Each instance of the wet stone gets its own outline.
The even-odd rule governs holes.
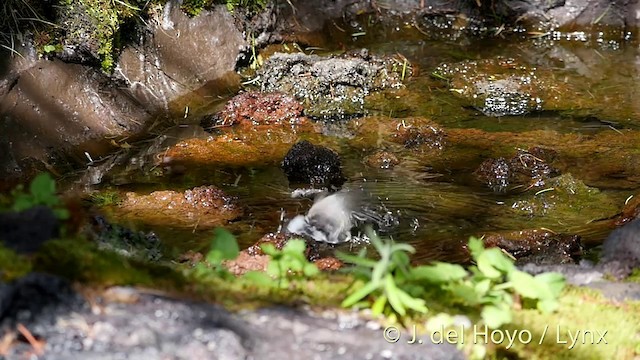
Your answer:
[[[125,198],[118,206],[125,216],[133,216],[144,219],[150,224],[162,225],[169,222],[176,226],[192,226],[196,224],[200,227],[210,227],[224,224],[242,215],[243,211],[235,202],[235,198],[227,195],[221,190],[213,186],[201,186],[181,192],[169,190],[153,192],[147,195],[141,195],[131,192],[127,193]]]
[[[313,144],[306,140],[297,143],[289,150],[281,164],[282,167],[290,182],[300,182],[323,187],[333,186],[338,187],[344,183],[345,179],[342,174],[340,157],[336,152],[328,148]]]
[[[612,231],[603,244],[601,260],[599,264],[603,270],[618,279],[626,278],[634,269],[640,267],[640,219],[636,219],[623,226]]]
[[[206,117],[200,124],[206,129],[209,129],[224,126],[239,125],[249,126],[270,125],[287,125],[285,126],[297,125],[307,121],[303,116],[303,110],[302,105],[291,96],[281,93],[263,93],[251,91],[237,95],[227,102],[224,109],[215,115]]]
[[[559,175],[559,171],[548,164],[544,158],[555,158],[555,152],[550,149],[546,149],[534,147],[529,150],[518,149],[516,155],[508,160],[501,158],[485,160],[476,170],[474,174],[479,181],[484,183],[496,193],[505,193],[510,185],[526,190],[545,186],[548,179]]]
[[[97,215],[92,217],[92,225],[89,236],[102,248],[114,251],[124,256],[137,258],[148,261],[158,261],[162,256],[162,245],[160,240],[154,232],[135,231],[120,225],[110,223],[107,219],[100,215]]]
[[[394,154],[384,151],[380,151],[366,157],[364,162],[369,166],[376,168],[385,169],[390,169],[396,166],[399,162],[398,158]]]
[[[268,59],[257,73],[259,77],[262,91],[281,91],[293,96],[305,105],[305,113],[311,117],[325,119],[338,119],[351,117],[364,113],[365,97],[372,92],[390,88],[399,88],[403,86],[402,77],[403,61],[389,57],[383,58],[372,56],[366,50],[360,52],[331,57],[324,57],[299,53],[291,54],[276,53]]]
[[[442,149],[444,145],[445,134],[443,130],[435,126],[420,123],[410,124],[403,120],[396,127],[397,131],[393,134],[394,141],[398,142],[409,148],[413,148],[422,145],[426,145],[431,148]]]
[[[577,263],[583,253],[583,249],[580,236],[571,234],[558,234],[543,230],[525,230],[508,233],[496,234],[490,234],[486,236],[484,240],[485,246],[490,247],[497,246],[506,251],[516,258],[516,264],[533,263],[539,265],[549,265],[569,263]]]
[[[477,109],[485,115],[494,117],[523,115],[535,111],[557,109],[566,95],[572,93],[567,84],[558,82],[550,71],[545,71],[520,63],[514,59],[498,57],[497,58],[474,61],[465,61],[453,64],[443,64],[436,68],[435,73],[439,79],[446,79],[451,91],[460,97],[468,101],[468,105]]]
[[[511,173],[508,162],[503,158],[499,158],[495,159],[488,159],[484,161],[474,173],[474,174],[478,180],[484,183],[495,192],[499,193],[506,191],[509,185],[509,178],[511,177]]]

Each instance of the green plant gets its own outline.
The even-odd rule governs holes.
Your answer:
[[[106,206],[118,204],[121,200],[120,194],[116,191],[110,190],[105,191],[97,192],[90,195],[91,202],[97,206]]]
[[[206,255],[206,264],[202,262],[198,263],[194,269],[196,275],[207,275],[213,273],[223,277],[228,277],[231,275],[223,265],[224,260],[235,260],[239,254],[239,247],[235,236],[225,229],[221,228],[216,228],[211,242],[210,249]]]
[[[427,313],[426,301],[422,298],[432,291],[440,292],[439,296],[447,298],[450,303],[479,308],[481,317],[486,325],[495,328],[512,321],[512,310],[515,296],[521,297],[525,306],[534,305],[541,311],[549,312],[555,310],[558,305],[557,299],[564,286],[564,278],[558,273],[547,273],[533,276],[518,270],[511,259],[498,248],[485,249],[481,240],[472,237],[469,242],[469,248],[475,264],[466,269],[460,265],[441,262],[415,267],[410,266],[408,254],[413,253],[415,249],[407,244],[396,244],[391,241],[382,242],[375,234],[370,234],[371,242],[381,258],[377,261],[366,258],[363,250],[358,256],[339,254],[339,258],[356,266],[350,271],[365,284],[353,292],[343,301],[342,306],[349,307],[359,304],[369,306],[374,314],[385,314],[391,316],[405,316],[408,309],[418,313]]]
[[[29,186],[29,192],[24,192],[23,186],[19,186],[12,191],[13,203],[10,209],[17,212],[26,210],[36,206],[42,205],[50,207],[58,218],[63,220],[69,218],[69,213],[56,193],[56,187],[55,180],[47,173],[41,173],[33,179]]]
[[[414,253],[415,249],[407,244],[397,244],[392,241],[384,242],[370,231],[369,236],[374,247],[380,256],[380,260],[376,261],[366,258],[365,248],[356,256],[339,253],[337,257],[348,263],[356,265],[353,271],[355,275],[366,281],[364,285],[344,299],[342,307],[350,307],[359,303],[364,299],[369,298],[374,299],[371,308],[375,316],[382,313],[390,314],[394,311],[403,317],[408,309],[425,314],[428,310],[423,299],[418,298],[412,295],[412,287],[410,279],[409,253]]]
[[[535,304],[538,309],[545,312],[550,312],[556,309],[558,305],[557,299],[565,284],[563,276],[556,273],[545,273],[534,276],[517,269],[512,260],[498,248],[485,249],[482,241],[472,237],[469,241],[469,249],[475,264],[466,270],[459,265],[437,262],[431,265],[421,266],[412,269],[411,274],[415,282],[419,284],[436,284],[444,291],[451,295],[454,301],[467,305],[481,307],[481,317],[488,326],[495,328],[512,321],[512,309],[516,295],[524,299],[524,305]]]
[[[234,12],[235,9],[239,7],[247,9],[250,13],[256,13],[264,9],[267,5],[269,0],[227,0],[226,5],[229,12]]]
[[[299,239],[290,239],[281,250],[276,249],[274,245],[270,243],[263,244],[261,247],[263,252],[270,257],[266,273],[270,278],[275,280],[279,287],[288,287],[290,284],[290,280],[311,277],[318,275],[319,271],[315,264],[308,261],[305,255],[306,245],[304,241]],[[262,280],[257,274],[250,274],[249,278],[257,279],[260,283],[266,283],[263,276]]]

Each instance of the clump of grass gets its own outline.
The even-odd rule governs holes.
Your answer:
[[[20,43],[20,38],[23,33],[30,32],[36,34],[47,30],[51,30],[56,26],[51,19],[42,15],[48,12],[45,6],[44,2],[32,0],[4,0],[0,6],[0,47],[10,51],[14,54],[19,54],[16,49],[16,44]]]

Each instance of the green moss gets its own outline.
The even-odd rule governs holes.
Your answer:
[[[516,341],[511,349],[506,350],[506,343],[499,346],[500,351],[510,354],[510,358],[514,357],[530,359],[634,359],[637,353],[640,342],[640,302],[626,302],[622,304],[616,301],[608,300],[596,291],[585,288],[575,287],[568,287],[564,292],[560,300],[561,305],[557,312],[545,315],[533,310],[519,310],[514,315],[514,323],[506,328],[510,330],[529,330],[534,337],[530,344],[523,344]],[[592,344],[591,338],[588,334],[583,342],[582,337],[573,348],[569,349],[571,342],[569,338],[568,331],[575,333],[580,330],[584,332],[589,330],[596,334],[594,343],[599,340],[601,333],[608,331],[605,337],[606,343]],[[546,327],[547,331],[541,345],[539,342]]]
[[[181,4],[181,9],[190,16],[196,16],[200,14],[204,8],[209,7],[214,4],[214,0],[186,0]]]
[[[5,247],[0,244],[0,280],[4,282],[9,281],[22,276],[31,271],[31,264],[29,260],[23,256],[17,254],[13,251]]]
[[[90,195],[90,201],[95,205],[101,207],[105,206],[116,205],[121,202],[122,198],[119,192],[111,190],[106,190],[97,192]]]
[[[54,240],[46,243],[38,254],[34,266],[37,270],[52,273],[76,281],[99,285],[138,285],[153,286],[159,288],[179,288],[183,283],[182,277],[179,272],[168,266],[129,259],[114,252],[99,250],[96,245],[84,239],[73,238]]]

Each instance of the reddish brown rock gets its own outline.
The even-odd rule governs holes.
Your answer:
[[[168,190],[164,191],[156,191],[146,195],[141,195],[131,192],[127,193],[125,198],[119,206],[121,212],[128,216],[138,219],[150,224],[163,225],[169,223],[173,226],[187,226],[210,227],[221,225],[242,215],[242,209],[235,204],[235,198],[226,195],[222,190],[212,186],[202,186],[181,192]]]
[[[339,260],[333,257],[325,257],[327,258],[322,258],[314,261],[315,265],[317,266],[319,270],[324,271],[334,271],[339,269],[342,268],[344,264]]]
[[[272,93],[264,93],[251,91],[237,95],[227,102],[224,109],[218,113],[210,117],[205,118],[201,123],[204,128],[229,126],[234,125],[247,126],[251,127],[268,125],[281,126],[287,126],[307,124],[308,120],[303,117],[303,108],[301,104],[292,97],[285,94],[276,92]]]
[[[409,118],[396,121],[396,131],[393,137],[393,141],[402,144],[409,149],[423,145],[436,149],[442,149],[444,145],[445,133],[442,129],[435,125],[422,122],[418,120]]]
[[[269,260],[269,256],[265,255],[250,255],[246,250],[241,252],[236,259],[224,262],[223,264],[233,275],[239,276],[244,274],[250,271],[266,271]]]
[[[385,169],[390,169],[394,167],[399,163],[398,159],[394,154],[384,151],[380,151],[366,157],[364,162],[369,166],[376,168]]]
[[[269,243],[274,245],[276,249],[281,250],[292,237],[281,233],[270,233],[264,236],[253,245],[239,253],[241,254],[234,260],[223,263],[234,275],[241,275],[249,271],[266,271],[267,265],[269,261],[269,256],[265,255],[260,247],[264,244]],[[305,255],[309,261],[313,261],[320,270],[327,271],[332,271],[340,268],[344,265],[338,259],[331,257],[322,257],[318,252],[314,242],[307,242],[306,252]]]

